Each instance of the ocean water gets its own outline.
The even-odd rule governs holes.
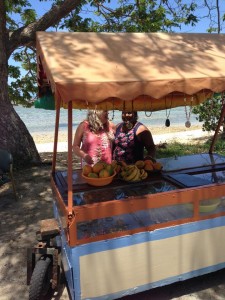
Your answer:
[[[30,133],[39,133],[50,132],[54,131],[55,125],[55,118],[56,112],[51,110],[39,109],[33,107],[29,108],[25,108],[21,106],[15,106],[14,108],[28,129]],[[150,128],[153,127],[165,128],[165,121],[169,114],[170,124],[171,127],[180,125],[184,126],[186,120],[185,107],[181,107],[177,108],[173,108],[170,110],[165,110],[153,112],[149,117],[149,113],[145,114],[145,112],[138,112],[138,120]],[[73,110],[73,129],[75,130],[80,122],[86,118],[87,110]],[[68,118],[66,109],[61,108],[60,113],[60,131],[67,131],[67,122]],[[117,124],[117,123],[121,122],[121,111],[114,111],[114,118],[112,119],[113,113],[111,110],[109,113],[109,120],[111,118],[113,123]],[[191,114],[190,119],[192,125],[200,124],[198,120],[196,120],[196,115]],[[189,106],[187,110],[189,113]]]

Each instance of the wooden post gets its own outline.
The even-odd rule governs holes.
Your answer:
[[[213,150],[214,150],[214,146],[216,142],[218,135],[219,130],[224,120],[225,116],[225,102],[222,107],[220,117],[218,122],[217,127],[214,134],[212,142],[210,147],[209,154],[212,154]]]

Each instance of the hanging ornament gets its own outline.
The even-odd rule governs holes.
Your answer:
[[[110,121],[114,120],[115,115],[115,111],[114,108],[115,110],[114,103],[114,99],[111,101],[113,101],[113,105],[112,118],[111,116]]]
[[[185,123],[185,127],[188,128],[192,127],[191,126],[191,122],[190,121],[186,121]]]
[[[186,103],[186,97],[184,97],[185,109],[186,120],[185,125],[186,128],[190,128],[191,126],[190,118],[192,111],[193,95],[191,99],[191,103],[190,108],[188,113]]]
[[[170,127],[170,121],[169,117],[172,105],[172,98],[171,101],[169,111],[168,113],[167,111],[167,107],[166,98],[165,96],[165,100],[166,114],[166,118],[165,125],[166,127]]]
[[[114,108],[112,112],[112,117],[108,120],[113,121],[115,116],[114,112]]]
[[[165,122],[165,126],[168,127],[170,127],[170,120],[167,118]]]

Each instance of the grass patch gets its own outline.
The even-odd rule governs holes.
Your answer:
[[[197,144],[184,144],[176,142],[174,142],[167,144],[162,147],[158,146],[157,148],[156,155],[156,159],[168,157],[188,155],[193,154],[204,153],[208,153],[211,144],[211,140],[207,140],[206,142]],[[218,139],[214,148],[214,153],[220,154],[225,156],[225,138],[220,138]]]

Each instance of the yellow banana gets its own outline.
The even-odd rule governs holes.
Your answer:
[[[124,178],[123,176],[124,180],[129,181],[131,181],[136,175],[138,171],[138,169],[135,165],[133,169],[132,167],[131,172],[130,169],[128,173]]]
[[[137,166],[133,165],[128,165],[124,167],[124,170],[129,171],[129,172],[135,168]]]
[[[131,175],[131,174],[134,170],[135,166],[133,165],[129,165],[128,167],[128,164],[125,168],[124,166],[123,169],[121,173],[122,178],[124,178],[130,175]]]
[[[140,174],[140,170],[141,169],[137,168],[137,172],[134,178],[131,180],[129,181],[135,182],[136,181],[140,181],[141,179]]]
[[[144,168],[143,170],[142,168],[140,171],[140,176],[143,176],[145,172]]]
[[[146,179],[148,175],[148,173],[143,169],[142,168],[140,176],[142,180]]]
[[[123,167],[122,172],[121,170],[120,175],[123,179],[127,176],[131,174],[130,173],[133,171],[131,170],[127,170]]]

